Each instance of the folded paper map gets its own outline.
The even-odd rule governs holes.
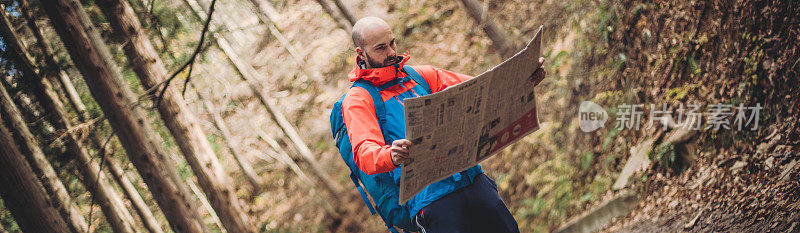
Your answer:
[[[414,144],[410,149],[410,160],[402,166],[399,203],[404,204],[427,186],[476,165],[517,140],[539,128],[532,75],[537,68],[540,54],[542,26],[525,48],[509,59],[474,78],[436,93],[420,97],[405,99],[406,138]]]

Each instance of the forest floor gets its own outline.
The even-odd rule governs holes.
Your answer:
[[[745,104],[759,104],[763,105],[761,129],[747,133],[737,132],[728,133],[708,130],[701,132],[696,140],[698,157],[682,169],[664,169],[657,164],[642,176],[648,178],[632,187],[640,194],[641,202],[630,215],[615,220],[603,231],[614,232],[678,232],[683,231],[710,232],[800,232],[800,190],[799,143],[798,120],[800,92],[798,88],[798,49],[790,44],[800,40],[797,3],[773,1],[744,1],[728,4],[701,1],[645,4],[640,4],[623,1],[621,5],[630,9],[638,9],[642,12],[622,16],[623,25],[614,36],[623,44],[627,56],[639,62],[625,69],[633,74],[658,68],[658,59],[684,57],[696,61],[686,61],[691,82],[701,90],[687,99],[707,103],[717,101],[735,100]],[[666,82],[668,86],[676,86],[687,78],[686,74],[657,75],[653,83]],[[661,41],[649,42],[640,35],[645,33],[665,37]]]

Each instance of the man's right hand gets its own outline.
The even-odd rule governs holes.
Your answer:
[[[534,86],[537,86],[544,79],[546,75],[546,70],[545,72],[543,64],[544,66],[545,58],[541,56],[538,60],[538,64],[537,65],[538,67],[533,74],[529,78],[530,81],[534,83]]]
[[[392,142],[392,145],[390,149],[390,153],[393,165],[398,166],[408,161],[410,157],[409,151],[409,147],[413,145],[410,140],[404,139],[400,139]]]

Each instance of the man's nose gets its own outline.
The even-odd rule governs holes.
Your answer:
[[[394,49],[390,47],[388,49],[388,56],[390,57],[394,57],[396,56],[396,52],[395,49]]]

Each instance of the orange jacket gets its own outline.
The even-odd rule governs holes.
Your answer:
[[[357,166],[365,173],[371,175],[393,171],[396,167],[392,162],[390,155],[390,144],[385,143],[375,111],[371,96],[365,89],[358,87],[352,87],[348,92],[343,102],[343,119],[349,134],[349,138],[353,147],[354,159]],[[433,67],[429,65],[412,66],[426,81],[434,93],[472,78],[471,76],[461,74]],[[371,69],[362,69],[357,66],[347,76],[352,83],[360,78],[370,82],[376,86],[380,85],[399,77],[401,78],[407,76],[402,70],[398,73],[394,66]],[[397,95],[411,90],[417,84],[412,79],[401,84],[384,89],[380,93],[383,101],[397,101],[404,102]],[[399,65],[400,68],[410,59],[410,55],[404,54],[404,58]]]

